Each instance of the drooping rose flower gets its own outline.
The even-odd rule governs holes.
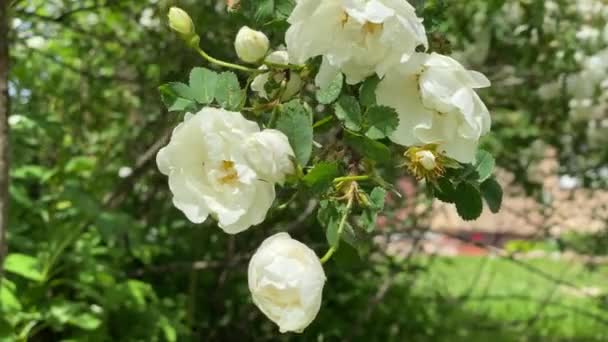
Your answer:
[[[278,325],[281,332],[302,332],[315,318],[320,308],[324,284],[326,280],[325,273],[318,257],[309,247],[293,239],[286,233],[279,233],[266,239],[257,250],[250,261],[248,271],[248,283],[254,302],[267,317]]]

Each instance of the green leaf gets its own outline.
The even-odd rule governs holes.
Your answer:
[[[317,90],[316,94],[316,98],[319,103],[324,104],[330,104],[334,102],[339,96],[342,90],[343,84],[343,74],[339,73],[336,77],[326,88]]]
[[[389,148],[385,145],[377,141],[373,140],[361,135],[350,133],[345,134],[345,142],[356,151],[363,156],[376,161],[380,163],[386,164],[391,162],[391,153]]]
[[[275,10],[276,14],[279,19],[284,19],[288,18],[291,13],[292,13],[295,6],[295,0],[275,0],[276,4],[275,5]]]
[[[51,317],[61,324],[70,324],[85,330],[96,330],[102,323],[101,319],[86,311],[85,305],[65,301],[61,301],[51,306],[50,311]]]
[[[44,280],[43,268],[38,259],[34,257],[28,255],[16,253],[10,253],[6,258],[4,266],[5,270],[12,273],[16,274],[28,279],[38,282],[43,282]]]
[[[224,108],[230,110],[238,110],[240,106],[242,99],[243,95],[237,76],[232,72],[224,72],[219,75],[215,92],[215,97],[218,103]]]
[[[361,257],[362,251],[355,247],[353,247],[347,240],[347,243],[337,250],[334,255],[330,260],[331,260],[337,263],[339,267],[343,268],[347,268],[355,266],[361,263],[362,258]]]
[[[493,213],[498,213],[501,207],[503,195],[503,191],[500,184],[493,178],[489,178],[481,184],[480,189],[483,197],[488,206]]]
[[[456,189],[458,195],[455,202],[458,214],[463,219],[468,221],[477,219],[481,214],[483,209],[483,205],[481,195],[477,189],[471,184],[466,182],[461,182]]]
[[[399,118],[397,112],[392,108],[384,106],[371,106],[366,113],[366,117],[368,129],[365,135],[372,139],[382,139],[389,136],[395,131],[399,123]]]
[[[386,196],[386,190],[381,187],[375,187],[372,191],[368,197],[369,199],[369,203],[367,207],[365,207],[359,219],[359,222],[364,230],[370,233],[375,229],[377,216],[384,208]]]
[[[208,104],[212,102],[215,96],[216,89],[219,77],[217,73],[205,68],[195,67],[197,68],[193,68],[190,74],[190,87],[196,101],[201,104]]]
[[[172,342],[177,341],[177,332],[175,328],[169,321],[166,316],[162,316],[160,320],[159,319],[159,324],[164,334],[165,338],[168,342]]]
[[[100,318],[97,317],[90,313],[80,313],[73,316],[68,322],[70,324],[78,327],[84,330],[89,330],[87,331],[96,330],[100,326],[102,322]]]
[[[448,203],[454,203],[457,196],[456,190],[454,186],[449,179],[445,178],[440,178],[435,182],[436,186],[434,189],[434,196],[443,202]]]
[[[177,111],[183,111],[190,110],[195,108],[194,93],[191,88],[187,85],[183,83],[177,82],[172,82],[159,87],[159,91],[161,95],[161,99],[166,106],[170,112]]]
[[[344,227],[342,232],[341,239],[343,241],[348,245],[354,248],[358,251],[360,255],[364,252],[365,248],[368,247],[367,242],[369,241],[370,237],[363,233],[361,230],[355,229],[347,222]],[[342,246],[339,247],[342,249]]]
[[[321,193],[328,189],[332,185],[333,179],[339,176],[339,167],[338,163],[334,162],[320,162],[313,167],[302,179],[305,185],[310,188],[317,193]]]
[[[362,105],[367,107],[371,106],[376,105],[376,89],[380,80],[376,75],[371,77],[367,78],[361,86],[359,92],[360,96],[359,98]]]
[[[263,22],[271,18],[273,15],[275,7],[275,1],[273,0],[261,0],[256,3],[256,11],[254,17],[255,21],[259,23]]]
[[[345,205],[341,204],[337,202],[326,200],[321,200],[319,210],[317,216],[318,220],[326,229],[326,238],[330,246],[337,248],[339,244],[340,238],[338,231],[340,221],[345,210]]]
[[[0,312],[21,311],[22,307],[16,295],[16,288],[15,284],[11,282],[7,279],[2,279],[0,282]]]
[[[483,182],[491,176],[494,170],[495,165],[495,161],[492,155],[488,152],[484,150],[479,150],[476,155],[475,169],[479,177],[479,182]]]
[[[296,159],[301,166],[306,166],[310,158],[312,151],[313,139],[312,116],[312,112],[308,106],[298,100],[293,100],[283,105],[275,127],[282,132],[288,137],[290,144],[294,151]]]
[[[342,96],[335,105],[334,108],[336,117],[343,122],[345,127],[350,130],[357,131],[361,129],[362,120],[361,109],[358,102],[354,97],[350,96]]]

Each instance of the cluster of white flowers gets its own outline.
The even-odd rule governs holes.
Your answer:
[[[291,25],[286,34],[287,49],[296,62],[303,62],[308,58],[321,55],[323,59],[316,83],[322,87],[332,80],[338,72],[343,72],[349,83],[356,83],[375,73],[382,79],[376,91],[378,103],[392,107],[397,110],[400,120],[399,126],[390,138],[394,142],[405,146],[435,144],[439,145],[439,151],[461,162],[473,162],[480,137],[490,130],[490,113],[473,89],[487,87],[491,84],[486,77],[479,73],[467,70],[452,58],[434,53],[430,54],[414,52],[418,46],[428,47],[426,33],[421,19],[417,17],[414,8],[405,1],[395,0],[375,0],[361,1],[339,0],[300,0],[288,20]]]
[[[244,26],[238,33],[234,44],[238,57],[245,62],[260,65],[251,83],[251,89],[262,99],[285,100],[297,94],[304,84],[299,74],[289,71],[290,64],[301,64],[318,55],[323,59],[315,80],[319,87],[324,88],[340,73],[344,74],[348,83],[355,84],[375,75],[381,78],[376,90],[377,104],[394,108],[401,122],[389,138],[397,144],[416,149],[415,158],[430,175],[435,169],[443,169],[446,157],[465,163],[474,162],[479,139],[491,129],[489,112],[474,89],[489,87],[490,81],[480,73],[466,69],[454,59],[435,53],[417,53],[417,48],[428,49],[425,29],[414,8],[405,0],[298,0],[289,20],[290,26],[285,36],[287,51],[280,50],[269,53],[269,40],[263,33]],[[245,119],[241,113],[207,107],[195,114],[187,114],[184,121],[174,129],[170,143],[157,154],[159,171],[168,176],[174,204],[192,222],[201,223],[211,215],[225,232],[235,234],[263,222],[275,199],[275,184],[283,184],[288,174],[294,173],[294,153],[286,135],[270,128],[261,131],[257,123]],[[320,260],[312,250],[283,232],[265,240],[251,259],[248,272],[249,286],[255,303],[265,315],[279,326],[281,332],[293,331],[300,332],[313,321],[320,308],[325,276]],[[172,9],[169,15],[172,28],[183,36],[189,44],[198,43],[193,23],[184,11]],[[271,80],[281,87],[267,86]]]

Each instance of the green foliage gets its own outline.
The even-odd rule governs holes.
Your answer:
[[[359,91],[359,97],[360,101],[363,106],[368,107],[376,105],[376,89],[380,80],[377,76],[373,76],[366,79],[362,84]]]
[[[370,106],[365,115],[367,129],[366,136],[375,140],[384,138],[390,136],[397,127],[399,123],[398,115],[394,109],[384,106]]]
[[[495,164],[495,160],[489,152],[483,150],[479,150],[476,157],[475,170],[477,172],[478,180],[479,182],[483,182],[492,176],[494,170]]]
[[[334,179],[340,175],[339,171],[339,167],[338,163],[334,162],[322,162],[315,165],[302,179],[305,185],[309,188],[315,193],[323,193],[331,187]]]
[[[361,130],[362,120],[362,116],[361,109],[357,100],[357,99],[352,96],[342,96],[337,102],[334,107],[336,117],[343,122],[345,127],[350,130],[357,131]]]
[[[455,203],[459,216],[465,220],[474,220],[480,216],[483,209],[483,205],[481,195],[479,191],[476,187],[471,184],[466,182],[461,182],[456,188],[456,194]]]
[[[365,203],[359,220],[359,224],[367,233],[371,233],[375,230],[378,214],[384,210],[385,202],[386,197],[387,193],[385,189],[380,187],[375,187],[369,195],[368,199],[368,203]]]
[[[242,91],[237,77],[235,73],[227,71],[220,73],[217,79],[217,87],[215,90],[215,97],[219,105],[224,108],[230,110],[237,110],[240,108],[243,97],[243,91]]]
[[[168,111],[186,111],[194,108],[196,95],[188,85],[178,82],[172,82],[159,87],[159,90],[161,94],[161,98],[167,107]]]
[[[328,244],[332,247],[337,248],[341,239],[341,232],[339,232],[342,220],[347,213],[346,204],[328,200],[321,200],[317,218],[319,221],[326,229],[326,237]]]
[[[38,282],[43,282],[45,278],[43,267],[40,262],[40,260],[32,256],[16,253],[12,253],[7,256],[4,262],[4,269],[8,272],[16,274],[28,279]]]
[[[339,73],[331,83],[325,88],[318,89],[316,93],[316,98],[319,103],[324,104],[330,104],[339,98],[343,87],[344,81],[344,77],[342,73]]]
[[[198,103],[203,104],[208,104],[212,102],[215,97],[216,92],[218,87],[218,82],[219,76],[214,72],[208,69],[204,68],[196,67],[198,68],[193,68],[190,74],[190,87],[194,94],[194,98]]]
[[[313,136],[312,119],[312,113],[309,107],[297,99],[283,105],[280,111],[279,117],[276,123],[277,129],[281,131],[287,136],[296,156],[296,159],[301,166],[306,166],[310,158],[312,151]]]
[[[485,201],[490,209],[494,213],[498,213],[501,207],[503,195],[502,189],[500,185],[494,178],[490,178],[481,183],[480,190]]]
[[[345,137],[345,142],[358,153],[362,156],[369,159],[379,163],[384,164],[391,162],[391,152],[389,148],[381,142],[373,140],[365,136],[358,134],[348,132]]]

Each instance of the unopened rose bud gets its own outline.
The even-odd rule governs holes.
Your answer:
[[[269,48],[269,41],[266,35],[262,32],[253,30],[246,26],[243,26],[238,33],[235,40],[235,50],[240,59],[249,63],[254,63],[261,60],[266,54]]]
[[[430,171],[434,170],[437,166],[436,159],[435,155],[430,151],[426,150],[423,150],[416,153],[416,157],[418,158],[420,163],[426,170]]]
[[[177,7],[171,7],[168,14],[170,28],[186,37],[191,37],[195,35],[195,30],[193,22],[188,13],[181,9]]]

